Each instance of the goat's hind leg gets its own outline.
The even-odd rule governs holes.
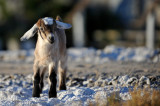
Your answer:
[[[34,70],[33,82],[33,86],[32,97],[40,97],[40,85],[39,87],[40,81],[40,68],[36,65],[35,64],[33,68]]]
[[[59,78],[59,90],[66,90],[66,69],[68,68],[64,68],[64,70],[61,66],[58,68]]]

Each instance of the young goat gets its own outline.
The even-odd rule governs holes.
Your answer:
[[[49,81],[50,85],[49,94],[49,98],[53,97],[57,97],[56,84],[57,86],[57,80],[56,75],[57,77],[57,72],[58,70],[59,78],[59,90],[66,90],[66,85],[65,83],[67,66],[66,65],[67,58],[66,49],[66,37],[64,29],[68,29],[71,28],[71,25],[66,23],[63,23],[60,17],[57,16],[56,20],[52,19],[54,18],[46,17],[38,20],[36,24],[21,37],[21,41],[27,40],[28,39],[32,37],[38,32],[38,38],[34,54],[35,56],[35,58],[33,68],[34,72],[33,79],[33,89],[32,96],[35,97],[40,97],[40,93],[42,92],[43,86],[43,79],[45,71],[48,69],[49,73]]]

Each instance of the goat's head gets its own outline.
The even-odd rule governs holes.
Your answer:
[[[39,19],[35,25],[34,23],[34,26],[23,35],[20,39],[22,41],[26,40],[34,36],[36,32],[37,33],[39,30],[39,33],[42,39],[46,41],[47,41],[52,44],[54,41],[55,30],[58,28],[59,29],[67,29],[71,28],[71,25],[67,23],[60,22],[59,20],[53,20],[55,19],[48,17],[44,17],[46,18]]]

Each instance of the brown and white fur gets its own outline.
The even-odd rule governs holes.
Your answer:
[[[72,27],[70,26],[72,25],[65,23],[62,22],[60,17],[57,16],[56,20],[55,20],[52,18],[47,17],[45,18],[39,19],[35,25],[21,37],[21,41],[28,39],[35,35],[35,33],[38,33],[38,38],[34,54],[35,56],[35,58],[33,68],[34,72],[33,79],[33,89],[32,96],[35,97],[40,97],[40,93],[42,92],[43,86],[43,79],[45,71],[48,70],[49,76],[50,89],[49,90],[49,98],[53,97],[57,97],[56,84],[57,86],[57,72],[59,76],[59,90],[66,90],[66,86],[65,82],[66,78],[66,72],[67,68],[66,63],[67,59],[66,48],[66,37],[64,29],[68,29]]]

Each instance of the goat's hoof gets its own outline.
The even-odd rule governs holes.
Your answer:
[[[57,95],[49,95],[49,98],[57,98]]]
[[[66,90],[66,86],[62,86],[58,88],[60,89],[58,90]]]
[[[41,94],[32,94],[32,97],[38,97],[39,99],[40,95]]]
[[[40,90],[38,89],[34,89],[32,93],[32,97],[40,97]]]
[[[57,98],[57,93],[53,93],[55,94],[49,94],[49,98]]]
[[[32,97],[40,97],[40,90],[39,86],[35,86],[33,89],[32,93]]]

